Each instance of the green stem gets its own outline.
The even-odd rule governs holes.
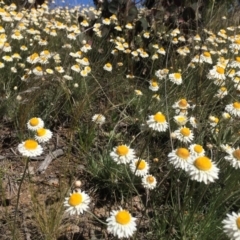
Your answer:
[[[17,194],[17,201],[15,209],[14,217],[13,226],[13,240],[17,239],[16,238],[15,233],[16,227],[17,213],[19,204],[20,196],[21,187],[23,183],[24,179],[25,178],[28,167],[29,158],[26,158],[26,161],[24,171],[21,179],[20,182]]]

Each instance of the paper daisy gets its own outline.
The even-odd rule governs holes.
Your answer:
[[[226,78],[225,73],[225,69],[223,67],[219,66],[214,66],[212,70],[210,70],[208,75],[206,76],[210,79],[214,79],[225,80]]]
[[[106,221],[107,221],[107,228],[108,232],[112,234],[116,237],[121,238],[130,238],[136,230],[136,218],[132,217],[132,215],[128,211],[121,208],[117,211],[115,210],[111,211],[110,216]]]
[[[149,169],[149,165],[145,160],[141,159],[137,159],[133,161],[132,161],[130,165],[130,168],[132,172],[133,173],[137,176],[141,176],[141,177],[146,175],[147,174]]]
[[[170,81],[178,85],[181,85],[182,83],[182,78],[181,73],[171,73],[173,74],[169,74],[169,77]]]
[[[35,138],[37,141],[41,143],[49,141],[52,137],[52,132],[48,129],[42,128],[40,128],[36,130],[36,133]]]
[[[174,120],[178,126],[183,126],[187,123],[188,119],[186,116],[182,115],[177,115],[179,116],[174,116]]]
[[[200,145],[198,144],[191,144],[189,147],[189,148],[191,155],[195,157],[204,156],[205,152],[204,148]]]
[[[71,193],[69,197],[65,198],[64,205],[68,209],[65,211],[71,215],[77,214],[77,215],[81,214],[89,208],[90,198],[84,191],[78,190],[72,193]]]
[[[168,122],[166,121],[166,117],[160,112],[158,112],[154,115],[149,116],[149,120],[147,120],[147,125],[152,129],[156,131],[163,132],[165,132],[168,128]]]
[[[230,239],[231,240],[239,240],[240,238],[240,213],[231,212],[233,213],[231,214],[227,214],[227,217],[222,221],[223,225],[223,230]]]
[[[173,108],[176,109],[181,109],[185,110],[191,107],[190,106],[190,105],[185,98],[183,98],[179,100],[172,105]]]
[[[105,70],[111,72],[112,71],[112,67],[111,63],[106,63],[103,68]]]
[[[131,162],[134,158],[135,160],[135,151],[127,146],[125,145],[120,145],[116,147],[115,147],[111,153],[110,154],[111,158],[118,164],[122,164],[121,163],[125,164]]]
[[[149,174],[147,175],[146,175],[142,177],[142,184],[145,189],[149,189],[151,190],[155,188],[157,183],[156,178],[153,176]]]
[[[40,156],[42,154],[43,150],[43,148],[39,145],[37,141],[30,139],[28,140],[27,140],[23,142],[18,145],[18,151],[24,156],[29,157],[33,157]]]
[[[230,165],[236,169],[240,168],[240,149],[233,149],[235,148],[231,149],[231,151],[226,151],[228,154],[228,156],[225,156],[225,160],[227,160],[230,164]]]
[[[188,143],[192,141],[194,138],[194,136],[191,130],[192,129],[190,129],[186,127],[182,127],[180,128],[174,132],[176,134],[176,138],[180,141],[184,143]]]
[[[206,52],[204,52],[200,55],[200,59],[204,62],[211,64],[212,64],[212,60],[210,52],[204,51]]]
[[[172,151],[172,152],[168,154],[168,159],[171,164],[173,164],[175,168],[179,168],[185,170],[185,171],[187,170],[192,158],[192,157],[188,149],[186,148],[178,148]]]
[[[100,125],[104,124],[106,120],[105,116],[104,116],[101,114],[96,114],[92,117],[92,121],[99,125]]]
[[[27,123],[27,127],[29,130],[33,130],[34,131],[40,128],[43,128],[44,127],[44,123],[42,119],[41,118],[33,117],[35,118],[31,118]]]
[[[157,81],[154,79],[150,80],[149,82],[150,86],[149,84],[149,89],[153,91],[158,91],[159,90],[159,86]]]
[[[226,111],[233,116],[238,117],[240,117],[240,102],[235,102],[230,104],[229,104],[225,107],[225,111]]]
[[[199,182],[203,182],[206,184],[213,182],[217,179],[218,179],[218,174],[219,170],[213,162],[208,157],[204,156],[199,156],[201,157],[194,158],[190,165],[189,164],[188,172],[192,180],[195,180]]]

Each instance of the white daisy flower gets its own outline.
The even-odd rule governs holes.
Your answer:
[[[31,118],[27,123],[27,127],[29,130],[33,130],[34,131],[40,128],[43,128],[44,127],[44,123],[42,119],[41,118],[33,117],[35,118]]]
[[[188,172],[192,180],[195,180],[199,182],[203,182],[206,184],[211,183],[209,182],[214,182],[218,177],[219,168],[217,168],[216,164],[211,161],[212,160],[205,156],[199,156],[201,157],[194,158],[190,165],[189,164]]]
[[[182,78],[181,73],[171,73],[173,74],[169,74],[169,77],[170,81],[178,85],[181,85],[182,83]]]
[[[130,168],[132,172],[133,173],[137,176],[141,176],[141,177],[145,176],[148,172],[149,168],[149,165],[145,160],[141,159],[137,159],[133,161],[132,161],[130,165]]]
[[[228,154],[228,156],[225,156],[225,160],[227,160],[230,164],[230,165],[236,169],[240,168],[240,149],[236,149],[232,148],[230,152],[230,148],[227,152]]]
[[[107,230],[116,237],[121,238],[130,238],[136,230],[136,218],[132,217],[132,215],[127,210],[120,208],[121,209],[117,211],[115,210],[111,211],[110,216],[110,217],[106,219],[107,223]]]
[[[229,67],[238,68],[240,68],[240,57],[235,57],[235,60],[231,62],[230,61]]]
[[[239,240],[240,238],[240,213],[231,212],[233,213],[231,214],[227,214],[227,217],[222,221],[223,225],[223,230],[230,239],[231,240]]]
[[[147,175],[146,175],[142,177],[142,184],[145,189],[149,189],[151,190],[155,188],[157,183],[156,178],[153,176],[149,174]]]
[[[41,143],[49,141],[52,137],[52,132],[48,129],[42,128],[40,128],[36,130],[36,133],[35,138],[37,141]]]
[[[161,112],[157,112],[155,115],[151,115],[147,121],[147,125],[152,129],[156,131],[163,132],[165,132],[168,128],[168,122],[166,121],[166,117]]]
[[[206,76],[210,79],[214,79],[225,80],[226,78],[225,73],[225,69],[221,66],[214,66],[213,69],[210,70],[208,75]]]
[[[190,152],[192,156],[196,157],[203,156],[205,155],[205,151],[203,147],[201,145],[197,144],[191,144],[189,147]]]
[[[77,214],[77,215],[81,214],[89,208],[90,198],[84,191],[78,190],[72,193],[71,193],[69,197],[65,198],[64,205],[68,209],[65,211],[71,215]]]
[[[27,140],[23,142],[18,145],[18,150],[23,156],[28,157],[33,157],[40,156],[42,154],[43,150],[43,148],[39,145],[37,141],[30,139],[28,140]]]
[[[200,56],[200,58],[202,61],[207,63],[212,64],[212,60],[210,52],[204,51]]]
[[[101,125],[105,123],[106,119],[104,115],[100,114],[96,114],[92,117],[92,121],[99,125]]]
[[[179,168],[185,170],[185,171],[187,170],[189,165],[192,158],[192,157],[188,149],[186,148],[178,148],[172,151],[172,152],[168,154],[168,159],[170,163],[174,165],[175,168]]]
[[[174,116],[174,120],[178,126],[183,126],[187,123],[188,119],[186,116],[182,115],[177,115],[179,116]]]
[[[127,146],[125,145],[120,145],[116,147],[115,146],[112,152],[110,154],[111,158],[118,164],[122,164],[121,163],[125,164],[131,162],[134,158],[135,160],[135,151]]]
[[[180,141],[184,143],[188,143],[192,141],[194,139],[194,135],[191,130],[192,129],[190,129],[186,127],[182,127],[177,130],[173,132],[176,134],[176,138]]]
[[[179,100],[172,105],[172,108],[177,109],[181,109],[185,110],[191,107],[190,106],[190,105],[185,98],[183,98]]]
[[[105,70],[111,72],[112,70],[112,64],[110,63],[106,63],[103,68]]]
[[[219,121],[219,118],[218,118],[214,116],[211,115],[208,117],[209,123],[212,127],[216,127]]]
[[[236,102],[226,105],[225,110],[227,112],[233,116],[238,117],[240,117],[240,102]]]
[[[159,86],[156,80],[154,79],[150,80],[149,82],[150,86],[149,84],[149,89],[153,91],[158,91],[159,90]]]

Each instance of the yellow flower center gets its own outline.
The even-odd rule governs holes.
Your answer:
[[[223,92],[227,91],[227,88],[226,87],[222,87],[219,89]]]
[[[156,81],[152,81],[151,84],[153,87],[158,87],[158,83]]]
[[[74,207],[82,203],[83,199],[81,194],[79,193],[73,193],[69,198],[68,202],[70,206],[73,206]]]
[[[180,132],[183,136],[188,137],[189,136],[191,132],[189,128],[182,128],[180,131]]]
[[[36,117],[31,119],[30,120],[30,125],[33,126],[37,126],[39,123],[38,117],[37,119]]]
[[[107,63],[106,66],[107,68],[111,68],[111,64],[109,63]]]
[[[156,113],[154,116],[154,120],[159,123],[164,123],[166,120],[165,116],[160,112]]]
[[[239,216],[236,220],[236,223],[239,230],[240,228],[240,218]]]
[[[36,58],[40,56],[36,53],[35,53],[31,55],[30,58],[32,60],[36,59]]]
[[[181,158],[186,160],[190,155],[189,151],[187,150],[189,149],[183,148],[178,148],[176,152],[176,155]]]
[[[205,57],[211,57],[211,54],[210,53],[205,51],[203,54]]]
[[[240,39],[238,39],[236,40],[235,41],[236,44],[240,44]]]
[[[41,128],[37,130],[37,136],[42,137],[42,136],[46,135],[46,130],[47,129]]]
[[[24,144],[24,147],[28,150],[35,150],[36,149],[38,145],[37,141],[33,140],[26,140]]]
[[[129,148],[128,147],[124,145],[121,145],[117,147],[116,152],[118,155],[122,156],[126,156],[128,154],[129,150]]]
[[[198,169],[203,171],[207,171],[207,170],[211,169],[212,165],[212,164],[211,160],[207,157],[204,156],[202,157],[197,158],[194,162],[194,166]]]
[[[181,74],[179,73],[174,73],[175,80],[176,79],[178,80],[181,79]]]
[[[199,153],[203,152],[203,147],[200,145],[196,144],[194,147],[194,151],[197,153]]]
[[[187,107],[188,103],[186,99],[181,99],[178,104],[180,107]]]
[[[240,57],[236,57],[236,61],[239,62],[240,62]]]
[[[240,109],[240,102],[234,102],[233,105],[234,108],[236,109]]]
[[[233,156],[233,157],[237,159],[238,160],[240,160],[240,149],[235,150],[232,154]]]
[[[117,223],[122,224],[120,225],[125,225],[129,223],[131,220],[131,216],[129,212],[125,210],[122,210],[118,212],[115,217]]]
[[[146,162],[143,160],[139,160],[141,161],[136,161],[135,164],[138,170],[142,170],[146,168]]]
[[[36,69],[38,71],[42,71],[42,68],[39,66],[37,66]]]
[[[153,176],[148,176],[146,179],[146,181],[150,184],[152,184],[154,181],[155,180]]]
[[[186,117],[184,116],[180,116],[176,118],[176,121],[180,123],[185,122],[186,121]]]
[[[217,66],[217,70],[216,68],[217,73],[222,74],[224,74],[224,68]]]

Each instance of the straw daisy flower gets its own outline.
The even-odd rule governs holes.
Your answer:
[[[112,71],[112,67],[111,63],[106,63],[103,68],[105,70],[111,72]]]
[[[44,123],[42,119],[41,118],[33,117],[35,118],[31,118],[27,123],[27,128],[30,130],[36,131],[34,130],[36,130],[44,127]]]
[[[132,172],[133,173],[137,176],[141,176],[141,177],[146,175],[147,174],[149,169],[149,165],[145,160],[141,159],[137,159],[133,161],[132,161],[130,165],[130,168]]]
[[[110,154],[111,158],[118,164],[122,164],[121,163],[125,164],[131,162],[134,158],[135,160],[135,151],[127,146],[128,145],[120,145],[116,147],[115,146],[112,152]]]
[[[35,138],[37,141],[41,143],[49,141],[52,137],[52,132],[48,129],[42,128],[40,128],[36,130],[36,133]]]
[[[190,152],[193,157],[197,157],[206,155],[205,154],[205,151],[203,147],[201,145],[197,144],[191,144],[189,147]]]
[[[169,77],[170,81],[178,85],[181,85],[182,83],[182,78],[181,73],[171,73],[173,74],[169,74]]]
[[[186,127],[182,127],[180,128],[174,132],[176,134],[176,138],[180,141],[186,143],[187,143],[191,142],[194,138],[194,136],[191,130],[192,129],[190,129]]]
[[[159,89],[159,87],[158,82],[154,79],[153,79],[149,81],[150,85],[149,84],[149,89],[153,91],[158,91]]]
[[[174,116],[174,120],[178,126],[183,126],[187,123],[188,119],[186,116],[182,115],[176,115],[178,116]]]
[[[231,212],[233,213],[231,214],[227,214],[227,217],[222,221],[223,225],[223,230],[230,239],[231,240],[236,240],[240,239],[240,213]]]
[[[142,177],[142,184],[145,189],[149,189],[151,190],[155,188],[157,183],[156,178],[150,174],[148,174]]]
[[[77,215],[81,214],[89,208],[90,198],[84,191],[78,190],[72,193],[71,193],[69,197],[65,198],[64,205],[68,209],[65,211],[71,215],[77,214]]]
[[[106,219],[107,223],[107,228],[108,232],[112,233],[115,237],[122,238],[130,238],[136,230],[136,218],[132,217],[132,215],[127,210],[120,208],[121,209],[117,211],[115,210],[111,211],[110,216],[110,217]]]
[[[239,117],[240,117],[240,102],[235,102],[230,104],[229,104],[225,107],[225,111],[232,115],[232,116]]]
[[[232,148],[231,151],[226,151],[228,154],[228,156],[225,156],[225,160],[227,160],[230,164],[230,165],[236,169],[240,168],[240,150],[239,148],[237,149]]]
[[[92,117],[92,121],[99,125],[101,125],[105,123],[106,119],[104,115],[100,114],[96,114]]]
[[[40,156],[42,154],[43,150],[43,148],[39,145],[37,141],[30,139],[27,140],[23,142],[18,145],[18,151],[24,156],[29,157],[33,157]]]
[[[213,69],[210,70],[208,75],[206,76],[210,79],[214,79],[225,80],[226,78],[225,73],[225,69],[221,66],[214,66]]]
[[[192,158],[192,157],[188,149],[186,148],[178,148],[172,151],[172,152],[168,154],[168,159],[170,163],[174,165],[174,167],[182,169],[186,171],[187,170],[189,165]]]
[[[189,164],[188,172],[192,180],[195,180],[199,182],[203,182],[206,184],[213,182],[217,179],[218,179],[218,174],[219,170],[216,165],[216,164],[211,161],[212,160],[205,156],[199,156],[201,157],[194,158],[190,165]]]
[[[166,121],[166,117],[161,112],[157,112],[155,115],[151,115],[147,121],[148,126],[152,129],[156,131],[163,132],[165,132],[168,128],[168,122]]]

